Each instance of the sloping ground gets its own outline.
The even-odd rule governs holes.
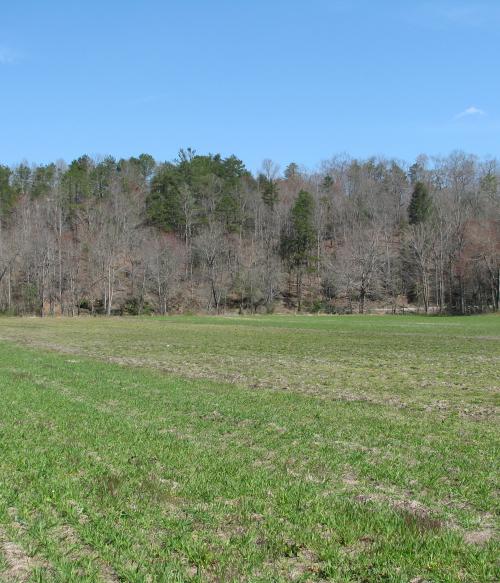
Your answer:
[[[176,319],[160,320],[1,320],[0,337],[38,346],[30,349],[6,342],[0,343],[0,581],[8,581],[444,581],[497,581],[498,428],[495,405],[500,320],[493,318],[447,319],[367,319],[282,318],[255,320]],[[224,383],[226,362],[232,361],[239,382]],[[140,358],[141,369],[102,360]],[[163,372],[175,361],[179,377]],[[269,366],[275,357],[283,359],[276,368]],[[47,352],[49,345],[67,354]],[[319,374],[316,361],[325,363]]]

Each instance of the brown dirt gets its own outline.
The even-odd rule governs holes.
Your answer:
[[[280,576],[286,578],[287,581],[308,580],[303,578],[308,575],[315,576],[316,581],[318,575],[320,575],[323,569],[323,564],[312,550],[304,548],[292,556],[282,558],[275,562],[266,564],[268,567],[272,567],[274,571],[278,572]]]
[[[485,528],[485,529],[473,531],[466,532],[464,535],[464,541],[469,544],[481,545],[485,544],[491,540],[495,537],[495,531],[491,528]]]
[[[0,580],[6,583],[23,583],[29,579],[34,568],[49,568],[48,563],[36,557],[30,557],[22,547],[9,539],[6,532],[0,526],[0,551],[3,555],[8,568],[0,575]]]

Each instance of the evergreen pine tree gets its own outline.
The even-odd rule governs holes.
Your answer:
[[[425,222],[429,217],[432,211],[432,200],[427,188],[424,183],[418,181],[415,185],[408,210],[408,218],[410,224],[417,224]]]

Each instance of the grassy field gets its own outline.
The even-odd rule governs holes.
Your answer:
[[[403,316],[267,317],[182,317],[131,319],[0,319],[0,581],[103,581],[157,582],[193,581],[478,582],[498,580],[498,401],[500,358],[500,317],[488,316],[461,318]]]

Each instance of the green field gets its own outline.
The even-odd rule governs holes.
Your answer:
[[[191,581],[478,582],[498,580],[498,400],[500,360],[500,317],[345,316],[179,317],[162,318],[0,319],[0,581],[97,581],[157,582]]]

